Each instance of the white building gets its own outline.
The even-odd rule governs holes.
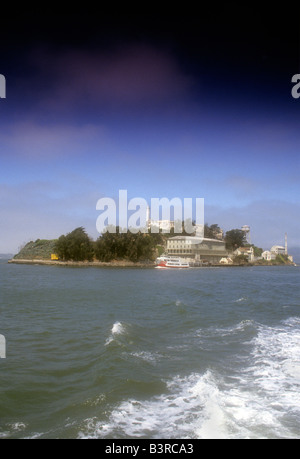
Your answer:
[[[273,252],[267,250],[263,252],[262,255],[261,255],[264,260],[268,261],[275,260],[276,258],[276,254]]]
[[[167,239],[167,253],[171,256],[177,256],[186,259],[191,262],[198,262],[219,263],[222,258],[226,258],[228,254],[225,247],[225,242],[217,239],[201,238],[193,236],[178,236]]]
[[[244,255],[247,257],[250,262],[254,261],[254,250],[252,246],[248,247],[241,247],[235,250],[234,253],[235,256]]]
[[[148,228],[153,230],[153,227],[156,226],[156,227],[164,232],[170,232],[170,230],[174,228],[174,221],[166,220],[148,220]]]
[[[224,265],[232,264],[233,262],[233,260],[229,257],[224,257],[218,262],[221,264],[226,264]]]
[[[275,245],[271,247],[270,252],[274,253],[276,255],[283,255],[287,254],[286,252],[286,248],[282,246],[276,245]]]

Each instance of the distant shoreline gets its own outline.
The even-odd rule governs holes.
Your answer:
[[[41,265],[56,266],[83,267],[113,267],[120,268],[124,267],[129,268],[152,268],[156,266],[156,262],[133,262],[126,260],[116,260],[108,262],[92,261],[66,261],[54,260],[32,259],[10,259],[7,263],[16,264]],[[194,268],[218,267],[222,268],[237,267],[270,266],[293,266],[293,264],[256,264],[249,263],[245,264],[215,264],[209,265],[197,266]]]
[[[31,259],[10,259],[7,263],[20,264],[42,265],[61,266],[88,267],[132,267],[149,268],[155,266],[154,262],[143,263],[141,262],[134,262],[123,260],[117,260],[109,262],[91,261],[92,262],[86,261],[67,261],[53,260]]]

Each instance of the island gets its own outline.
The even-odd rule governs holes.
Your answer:
[[[248,243],[245,232],[239,229],[234,229],[226,232],[225,237],[219,226],[215,224],[210,226],[205,224],[204,238],[197,240],[196,236],[183,233],[175,234],[174,229],[167,233],[160,231],[152,234],[151,231],[141,232],[122,231],[117,227],[114,232],[105,232],[95,242],[90,238],[83,227],[78,227],[71,232],[56,239],[49,240],[45,239],[39,239],[26,243],[13,258],[8,263],[29,264],[40,264],[68,266],[151,267],[155,266],[157,258],[163,255],[179,257],[188,261],[191,266],[266,266],[293,265],[293,259],[287,252],[286,247],[273,246],[271,251],[264,251],[253,244]]]

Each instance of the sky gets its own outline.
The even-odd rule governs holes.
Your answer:
[[[289,247],[300,247],[300,100],[292,97],[292,77],[300,72],[300,15],[295,11],[263,11],[254,6],[234,7],[229,4],[196,12],[192,10],[165,13],[156,10],[138,12],[74,11],[68,15],[58,12],[30,10],[7,17],[0,31],[0,73],[6,77],[6,98],[0,99],[0,253],[15,253],[29,240],[56,238],[82,225],[93,239],[97,239],[96,221],[99,214],[95,205],[101,197],[118,198],[119,190],[127,189],[129,198],[141,197],[150,202],[151,198],[204,198],[205,223],[219,225],[224,231],[249,225],[253,244],[268,250],[274,244],[283,245],[286,231]]]

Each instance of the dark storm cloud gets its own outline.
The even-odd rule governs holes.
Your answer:
[[[46,49],[39,49],[32,53],[31,59],[36,68],[35,81],[48,81],[48,87],[43,88],[42,103],[46,98],[50,108],[68,105],[72,107],[81,104],[99,104],[112,105],[117,107],[125,105],[137,105],[153,103],[162,104],[175,99],[181,99],[187,95],[193,80],[182,72],[176,61],[172,56],[150,46],[136,44],[119,47],[112,52],[108,53],[98,51],[80,50],[66,50],[54,53]]]

